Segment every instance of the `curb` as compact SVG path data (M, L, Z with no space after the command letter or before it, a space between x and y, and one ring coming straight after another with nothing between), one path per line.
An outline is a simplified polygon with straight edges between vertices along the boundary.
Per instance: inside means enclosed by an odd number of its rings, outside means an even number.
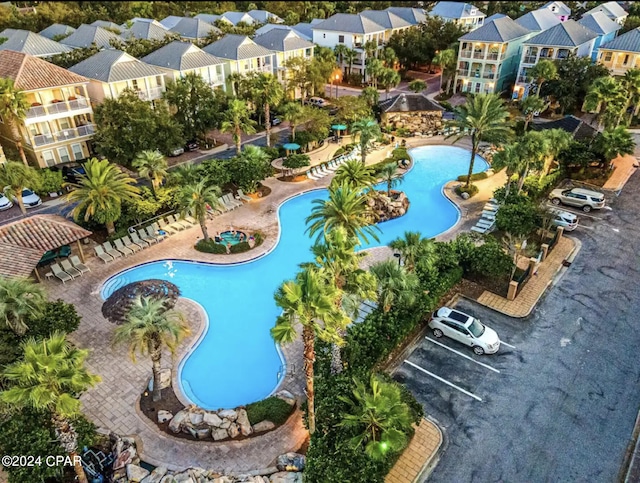
M631 483L632 474L634 470L634 466L640 466L638 461L639 454L640 418L640 412L639 410L635 423L631 437L626 449L623 463L621 467L617 481L625 483Z
M432 472L439 462L441 454L445 451L449 444L449 440L442 428L435 418L426 415L423 419L432 424L437 430L440 436L440 443L433 453L431 455L425 462L422 468L412 483L421 483L426 482Z

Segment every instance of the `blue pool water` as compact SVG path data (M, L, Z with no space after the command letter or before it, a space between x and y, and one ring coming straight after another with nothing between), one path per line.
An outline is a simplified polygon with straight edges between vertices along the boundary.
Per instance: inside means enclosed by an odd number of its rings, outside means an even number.
M183 296L198 302L208 314L209 324L197 346L179 365L179 376L184 394L194 403L206 409L231 408L265 398L275 389L284 374L284 363L270 335L270 330L281 311L276 306L272 295L282 282L294 277L300 263L311 260L309 249L313 243L306 232L305 218L310 214L313 199L327 199L327 190L315 190L287 200L279 209L281 236L277 246L268 254L253 261L235 265L218 265L186 261L168 260L143 264L117 274L105 282L101 295L105 300L115 289L132 282L154 278L168 280L180 287ZM443 184L468 170L469 152L461 148L446 146L426 146L410 150L415 165L406 175L399 188L406 193L411 203L408 213L403 217L380 224L379 243L371 239L367 247L384 245L408 231L420 231L424 237L433 237L452 227L459 218L459 211L441 192ZM477 156L473 172L484 171L489 165Z

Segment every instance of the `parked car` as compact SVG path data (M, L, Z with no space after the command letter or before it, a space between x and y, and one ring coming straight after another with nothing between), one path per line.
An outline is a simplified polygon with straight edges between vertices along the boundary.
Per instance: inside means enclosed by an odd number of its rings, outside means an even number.
M1 194L0 195L0 211L3 211L9 209L13 206L13 204L5 195Z
M329 102L324 99L317 97L312 97L308 99L308 103L317 107L321 107L321 108L329 106Z
M475 354L479 355L496 353L499 349L500 345L500 341L496 332L483 324L477 319L467 314L448 307L442 307L436 311L434 311L428 324L436 338L442 337L443 335L460 342L472 348Z
M272 117L271 120L271 124L272 126L276 126L282 123L282 120L278 117Z
M22 198L25 208L33 208L38 206L42 204L41 198L31 190L25 187L22 192ZM12 196L14 204L18 200L14 197L13 197ZM9 188L8 186L4 188L5 192Z
M68 182L77 184L80 180L80 175L86 175L85 169L83 165L79 163L74 162L72 163L66 164L57 167L61 169L64 180Z
M602 209L605 205L604 194L594 191L582 188L560 189L560 188L552 191L549 197L552 203L555 205L563 204L580 208L586 213L590 212L593 209Z
M185 145L184 151L191 152L199 149L199 145L197 141L195 140L189 140Z
M553 214L552 225L559 227L563 227L565 231L572 231L576 229L579 222L579 218L573 213L557 209L552 209L549 211Z
M179 156L185 152L184 148L180 147L178 147L171 150L170 151L168 155L170 156L168 157L175 157Z

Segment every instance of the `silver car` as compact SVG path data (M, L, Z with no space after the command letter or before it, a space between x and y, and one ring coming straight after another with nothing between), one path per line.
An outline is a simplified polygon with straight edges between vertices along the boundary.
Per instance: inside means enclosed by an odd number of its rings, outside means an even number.
M569 206L573 206L581 209L586 213L590 212L593 209L602 209L605 205L604 195L598 192L581 188L574 188L570 189L554 189L549 196L549 198L554 205L564 204Z
M3 211L9 209L13 206L13 204L5 195L1 194L0 195L0 211Z
M500 345L500 340L497 333L492 329L484 325L477 319L467 314L448 307L442 307L433 313L428 325L432 329L434 337L439 338L444 335L471 347L476 355L496 353L499 349Z
M559 227L563 227L565 231L571 231L575 230L578 226L579 222L579 218L573 213L557 209L551 209L550 211L553 217L551 221L553 225Z

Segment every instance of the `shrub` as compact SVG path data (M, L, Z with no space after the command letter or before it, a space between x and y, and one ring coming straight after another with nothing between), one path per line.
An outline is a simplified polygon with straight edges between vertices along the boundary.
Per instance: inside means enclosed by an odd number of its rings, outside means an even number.
M310 157L305 154L292 154L286 158L283 162L283 166L290 169L296 169L311 165L310 164Z
M510 256L506 253L498 242L493 238L488 238L485 243L475 248L471 258L470 273L479 276L493 278L499 278L509 274L513 266L513 262Z
M226 247L223 245L215 242L215 241L211 239L207 241L203 240L198 241L195 246L196 250L207 253L220 254L226 254L227 252Z
M199 168L203 178L206 176L211 184L221 187L230 182L231 178L229 167L229 160L225 160L213 158L205 160L201 163Z
M280 150L279 148L274 146L269 146L271 147L263 147L263 151L268 155L271 161L280 157L281 157Z
M260 232L256 232L254 235L255 246L259 246L263 243L264 239L264 235Z
M471 182L486 179L488 176L485 170L484 172L474 173L471 176ZM457 177L457 181L462 182L466 182L467 180L467 175L461 175Z
M438 100L439 104L447 111L449 112L453 112L453 107L448 101L442 100Z
M55 171L48 169L42 169L39 173L40 182L38 188L38 194L42 196L43 195L47 195L50 193L57 193L61 191L63 182L63 176L61 171Z
M345 76L345 82L350 85L358 87L362 85L362 75L357 73L352 73Z
M81 319L76 310L74 304L69 304L60 299L53 301L48 301L45 305L44 310L41 316L37 317L31 315L26 318L25 322L29 328L26 334L27 336L36 338L49 337L54 331L61 331L65 333L70 333L75 331L79 326Z
M251 248L248 242L244 241L231 246L230 249L230 253L242 253L247 251L251 249Z
M411 131L405 128L400 128L396 129L396 135L400 137L408 137L411 135Z
M251 424L253 425L259 422L267 420L272 422L277 425L280 425L284 423L292 412L294 408L278 397L272 396L260 401L250 404L246 406L247 415Z
M534 203L527 201L511 204L504 204L498 211L496 215L496 226L499 230L510 233L517 236L528 236L536 230L540 222L540 214L538 209Z
M467 187L463 185L456 187L455 190L456 193L461 196L463 192L464 193L468 193L470 198L471 197L478 193L478 187L472 184Z

